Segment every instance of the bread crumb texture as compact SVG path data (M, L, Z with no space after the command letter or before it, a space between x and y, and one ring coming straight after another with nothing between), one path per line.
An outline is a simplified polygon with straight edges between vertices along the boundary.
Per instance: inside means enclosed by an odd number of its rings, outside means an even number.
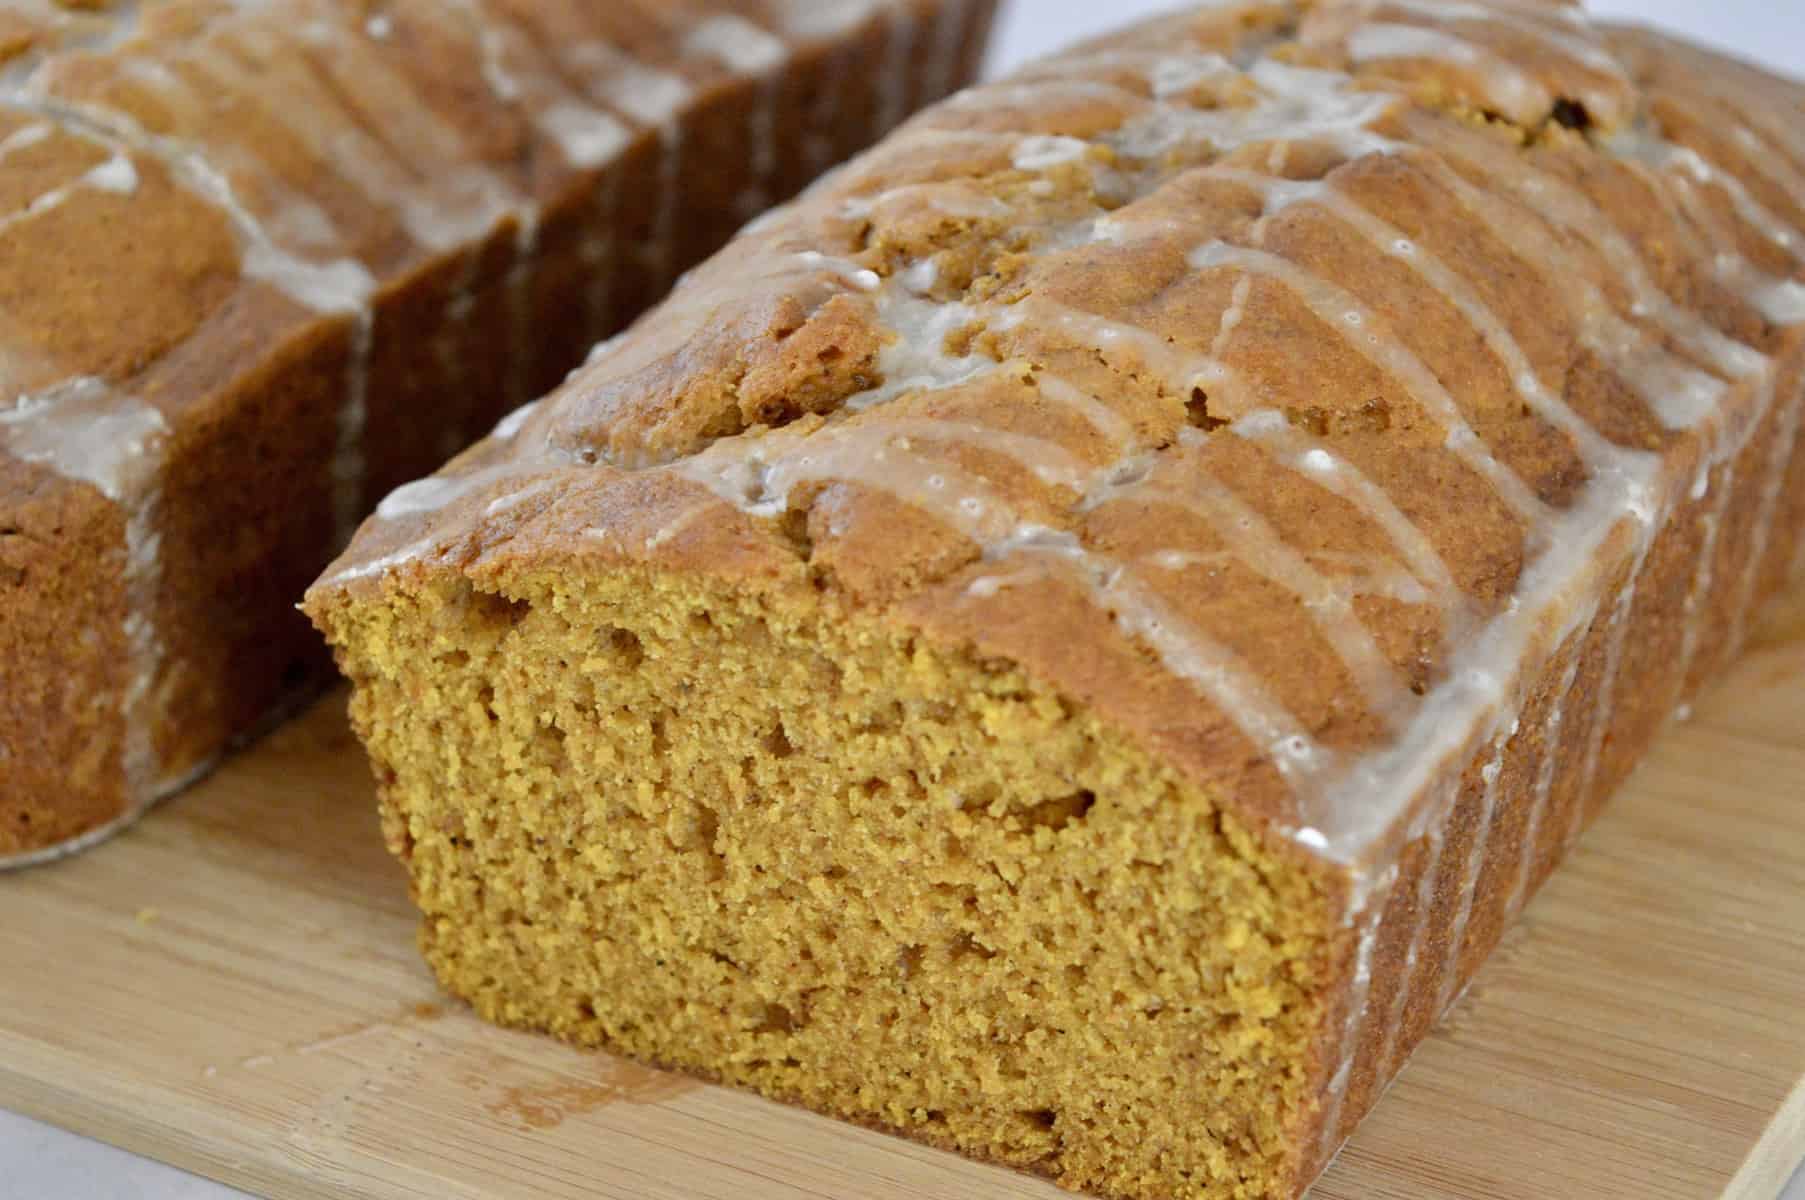
M627 571L573 583L545 573L504 595L446 583L361 611L338 631L361 665L354 716L384 780L383 824L425 914L421 946L443 982L489 1018L683 1069L1099 1190L1130 1196L1212 1181L1221 1196L1265 1196L1279 1186L1299 1126L1332 908L1314 880L1264 847L1214 801L1017 668L934 649L903 629L856 615L804 587L779 598L724 591L695 580Z

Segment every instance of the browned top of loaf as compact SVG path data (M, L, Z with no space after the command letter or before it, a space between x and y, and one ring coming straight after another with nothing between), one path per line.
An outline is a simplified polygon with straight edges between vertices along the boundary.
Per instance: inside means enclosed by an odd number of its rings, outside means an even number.
M1403 822L1418 763L1461 748L1438 731L1507 707L1521 668L1590 614L1606 579L1765 409L1805 308L1798 230L1805 218L1805 91L1650 34L1594 28L1576 7L1520 0L1213 5L1139 27L946 102L742 237L539 407L439 475L395 494L313 596L314 605L428 568L497 576L549 563L642 562L778 588L814 585L836 601L1023 664L1313 850L1353 859Z
M170 419L201 406L308 322L368 312L372 298L452 248L494 237L530 237L534 212L638 139L651 139L693 99L729 78L774 69L788 52L877 17L884 4L810 0L461 0L281 0L259 4L198 0L121 4L106 0L25 0L0 7L0 417L41 415L78 380L130 394L119 407L154 406ZM48 455L41 427L16 454Z

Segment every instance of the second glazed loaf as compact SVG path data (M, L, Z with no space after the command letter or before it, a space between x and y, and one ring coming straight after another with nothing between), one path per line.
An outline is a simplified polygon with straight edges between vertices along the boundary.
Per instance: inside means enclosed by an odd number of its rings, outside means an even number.
M288 0L256 5L173 0L155 4L6 7L0 14L0 866L94 839L197 773L320 669L324 655L292 603L377 497L445 460L511 407L542 392L736 227L972 72L985 37L991 0L704 0L591 3L587 0Z

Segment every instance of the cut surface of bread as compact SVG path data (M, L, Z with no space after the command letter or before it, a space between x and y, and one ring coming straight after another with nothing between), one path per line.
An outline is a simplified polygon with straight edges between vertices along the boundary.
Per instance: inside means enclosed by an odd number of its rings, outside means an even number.
M378 616L382 682L361 692L355 710L386 773L385 833L410 866L427 957L443 981L490 1019L617 1050L1030 1169L1056 1164L1070 1177L1126 1195L1155 1194L1169 1179L1276 1178L1302 1121L1310 1045L1338 920L1329 887L1251 833L1202 790L1021 671L935 648L824 601L807 586L760 596L632 570L569 587L551 570L502 596L449 585Z

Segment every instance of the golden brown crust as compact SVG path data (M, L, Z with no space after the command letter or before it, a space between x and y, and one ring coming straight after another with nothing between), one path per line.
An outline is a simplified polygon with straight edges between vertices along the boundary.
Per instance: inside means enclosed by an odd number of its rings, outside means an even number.
M31 813L34 833L0 835L0 859L88 830L182 781L323 669L322 654L292 601L377 496L437 466L510 408L545 389L745 220L966 76L987 1L892 0L866 5L695 2L631 4L294 0L273 7L177 2L7 14L0 38L0 529L39 526L46 467L70 475L67 517L30 550L32 584L7 580L16 631L39 648L8 658L7 710L38 735L7 729L0 761L0 827L11 830ZM128 424L148 470L85 446L84 437L121 445ZM79 678L92 702L75 713L51 695ZM145 744L127 753L114 726L128 708ZM104 680L82 665L101 646L111 647ZM97 422L55 417L60 406L96 414ZM899 29L947 35L901 43Z

